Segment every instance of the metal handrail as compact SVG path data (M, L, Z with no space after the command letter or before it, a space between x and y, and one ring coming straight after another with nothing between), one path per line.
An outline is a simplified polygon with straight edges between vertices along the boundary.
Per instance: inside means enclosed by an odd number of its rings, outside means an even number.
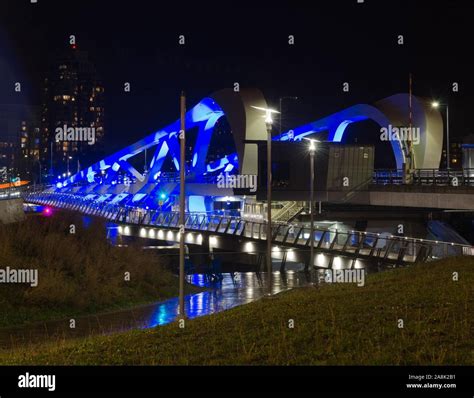
M321 228L317 227L313 229L315 247L322 250L338 251L359 256L380 257L383 253L384 259L397 256L403 259L407 256L413 261L420 258L426 248L426 253L433 253L440 257L446 257L451 253L457 255L474 255L474 247L457 243L437 241L391 235L386 237L383 234L352 230L344 231L332 228ZM187 212L186 217L186 224L191 231L206 231L216 233L244 236L253 239L266 240L265 227L267 222L243 220L239 217L226 215L222 216L207 212ZM174 228L178 228L178 212L164 212L139 208L127 208L113 204L100 204L92 202L83 204L81 211L87 214L96 214L118 222L126 222L139 225ZM291 245L308 246L312 229L302 226L294 226L290 224L272 223L272 242ZM74 194L60 195L55 193L31 194L31 201L65 208L73 210L77 208Z
M416 169L408 172L410 182L406 183L404 179L405 175L404 171L401 169L383 169L375 170L373 174L372 184L379 185L423 185L444 186L449 185L453 187L457 187L474 186L474 169L470 168L466 168L464 169L452 169L448 170L430 169ZM455 178L457 179L456 184L452 184Z

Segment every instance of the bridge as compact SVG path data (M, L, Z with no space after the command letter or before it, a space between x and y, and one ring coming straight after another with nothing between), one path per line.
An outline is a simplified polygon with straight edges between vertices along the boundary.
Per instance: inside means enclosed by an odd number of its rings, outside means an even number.
M327 131L329 142L340 143L349 124L369 119L377 122L382 127L417 125L419 129L418 143L409 151L410 142L401 134L390 140L398 169L386 171L375 171L363 185L347 189L316 191L316 200L321 202L393 206L424 207L461 210L474 210L474 203L471 199L474 175L473 169L459 172L438 170L440 161L443 137L442 120L438 110L432 108L427 100L414 97L412 121L408 120L406 108L409 98L408 94L396 94L372 105L360 104L306 125L297 127L274 137L274 142L291 143L301 143L304 138L311 137L315 138ZM240 198L254 193L240 189L218 187L216 183L219 176L259 175L258 144L266 141L265 121L257 107L266 107L267 103L262 93L255 89L247 89L237 93L229 89L213 93L186 112L187 145L193 148L187 155L186 182L187 212L213 212L215 201L228 197ZM50 191L58 194L71 193L88 198L95 194L99 202L147 208L158 208L170 211L177 205L179 194L179 119L166 127L115 153L69 177L58 177ZM215 137L215 129L224 119L229 123L231 145L221 149L219 156L210 152L211 140L222 139ZM404 167L411 158L416 167L407 172ZM288 191L285 200L294 200Z
M452 256L474 255L474 246L391 235L370 233L362 231L339 231L335 229L310 228L280 222L272 225L272 261L280 261L280 270L284 270L287 261L297 262L307 264L310 260L309 252L312 232L314 236L315 255L313 266L326 268L349 267L358 267L358 262L365 260L398 266ZM111 204L103 206L94 201L67 194L60 197L54 194L42 193L27 195L25 199L29 201L31 195L33 201L42 205L61 208L107 219L119 225L119 234L126 236L133 236L166 242L180 242L179 226L179 212L164 212L159 210L133 209ZM266 223L246 220L239 217L206 213L185 213L185 244L203 246L211 252L215 249L233 250L237 253L248 253L258 257L257 266L261 265L267 240Z
M255 193L241 187L220 187L217 181L220 176L259 175L259 156L258 145L266 141L265 119L257 108L267 108L267 103L261 92L252 88L237 93L229 89L216 92L205 98L187 112L185 118L187 142L190 148L186 164L186 228L193 242L225 241L236 250L249 252L250 245L259 253L260 247L267 239L265 231L265 217L259 220L250 220L235 209L232 217L219 215L214 206L218 201L228 205L234 201L244 202ZM446 171L438 169L441 156L443 131L441 115L426 100L415 97L412 121L404 111L408 102L408 94L398 94L371 105L357 105L312 123L292 129L274 137L275 142L300 144L304 138L315 137L326 131L331 143L340 143L347 128L351 123L369 119L376 121L384 129L393 126L407 126L413 121L420 127L417 146L410 151L410 140L399 134L391 142L396 161L397 170L374 170L362 185L348 190L337 189L317 191L315 197L318 201L386 206L473 210L474 170ZM177 120L166 127L119 151L67 178L59 176L55 184L41 191L30 192L24 196L26 201L103 217L126 226L140 236L142 229L149 239L153 234L158 240L175 241L177 225L176 209L179 202L179 139L180 121ZM473 255L471 246L399 236L374 234L362 231L340 231L316 229L313 234L317 253L331 253L332 259L327 265L332 266L337 254L349 259L353 267L358 259L368 259L397 264L405 264L453 255ZM307 263L311 232L306 227L291 225L289 217L275 218L280 221L272 226L272 241L275 246L275 256L285 263L289 256L296 261ZM209 152L216 128L224 119L228 122L233 145L223 147L218 157ZM294 205L294 199L288 198L283 210L294 216L302 208ZM407 162L418 166L407 171ZM161 231L166 234L165 239L157 238ZM153 154L149 157L142 157L149 151Z

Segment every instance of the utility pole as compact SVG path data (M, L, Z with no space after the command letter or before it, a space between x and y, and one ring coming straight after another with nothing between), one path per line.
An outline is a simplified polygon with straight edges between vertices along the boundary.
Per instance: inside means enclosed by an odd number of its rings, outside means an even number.
M179 318L184 320L185 316L184 289L185 277L184 273L185 251L185 233L184 229L185 217L185 170L186 166L185 159L185 125L186 103L185 94L183 90L180 99L180 130L179 134L180 142L180 206L179 223L180 245L179 270Z

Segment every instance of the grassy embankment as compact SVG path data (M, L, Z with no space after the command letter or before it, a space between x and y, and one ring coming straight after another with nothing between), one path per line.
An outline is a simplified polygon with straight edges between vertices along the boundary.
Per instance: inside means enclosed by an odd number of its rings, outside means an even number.
M301 364L377 364L447 364L451 365L474 364L474 306L472 293L474 284L474 258L457 258L369 275L364 288L351 285L337 285L298 289L218 314L188 321L184 329L179 329L176 323L150 330L129 332L108 336L98 336L80 340L60 341L17 350L0 352L0 363L5 364L193 364L261 364L278 365ZM459 281L453 281L453 272L459 272ZM294 320L294 330L287 327L290 319ZM397 327L399 319L404 320L404 328Z
M58 213L49 218L33 217L22 223L6 225L0 225L0 268L25 269L38 269L38 286L0 283L0 327L12 326L39 321L121 309L169 298L178 295L178 281L167 268L168 259L133 246L122 248L113 247L106 240L104 225L101 220L94 220L87 228L83 225L82 218L71 215ZM70 233L70 225L76 225L75 235ZM130 281L125 280L125 272L130 273ZM187 286L189 291L197 291L197 288Z

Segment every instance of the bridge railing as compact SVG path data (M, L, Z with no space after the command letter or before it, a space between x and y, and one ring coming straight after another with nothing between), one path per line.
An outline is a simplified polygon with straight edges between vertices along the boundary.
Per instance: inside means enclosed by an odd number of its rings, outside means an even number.
M0 200L6 200L13 199L17 199L21 197L21 190L20 190L16 188L8 188L0 190Z
M474 255L474 248L470 246L444 242L365 232L314 228L314 246L321 251L334 251L361 257L375 257L385 260L404 262L424 261L429 258L439 258L451 256ZM203 231L234 235L257 240L267 240L266 223L262 222L244 220L238 217L217 215L206 213L187 213L185 219L185 226L186 230ZM277 224L272 224L272 241L286 245L309 248L311 240L311 229L307 227ZM162 213L155 211L150 211L143 214L143 210L131 210L133 214L130 219L143 225L159 227L179 227L179 213Z
M469 169L446 170L432 169L416 169L410 172L408 177L409 185L445 186L459 187L474 186L474 169ZM402 169L397 169L393 170L387 169L383 169L379 170L375 170L373 176L372 184L379 185L401 185L405 184L405 175Z
M360 231L348 231L344 230L315 228L313 232L314 236L314 246L318 251L325 252L339 253L357 258L376 258L383 262L408 263L452 256L474 256L474 247L459 244ZM179 212L163 212L158 210L124 207L112 203L104 204L84 200L78 201L76 195L48 193L30 194L31 202L79 211L85 214L102 217L118 223L126 223L160 228L179 228ZM267 240L266 222L244 220L235 216L210 213L185 213L185 226L186 230L238 236L256 240ZM304 226L276 223L272 227L272 241L286 247L295 247L309 250L311 239L311 228Z
M32 186L16 186L12 185L11 187L0 189L0 200L4 200L22 198L25 194L27 192L33 192Z

